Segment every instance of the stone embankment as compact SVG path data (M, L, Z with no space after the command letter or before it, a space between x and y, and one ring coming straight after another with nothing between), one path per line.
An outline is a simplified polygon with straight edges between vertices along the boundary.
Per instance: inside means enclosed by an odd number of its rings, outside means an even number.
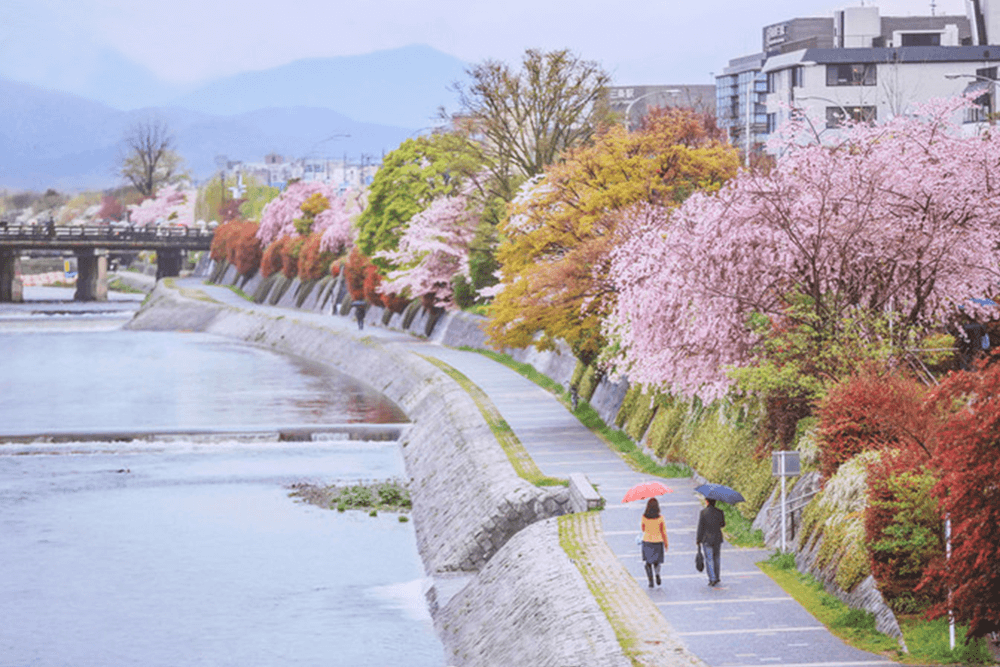
M234 338L324 363L365 382L398 404L413 421L405 430L401 442L413 505L414 526L419 551L429 574L464 573L471 579L463 589L444 601L432 590L432 610L451 665L513 664L507 658L536 665L628 665L609 625L578 571L560 547L552 518L571 510L571 491L565 487L538 488L518 478L471 397L441 371L409 350L406 343L379 342L322 325L315 319L276 316L224 305L208 298L198 289L172 289L160 282L127 328L146 330L193 330Z

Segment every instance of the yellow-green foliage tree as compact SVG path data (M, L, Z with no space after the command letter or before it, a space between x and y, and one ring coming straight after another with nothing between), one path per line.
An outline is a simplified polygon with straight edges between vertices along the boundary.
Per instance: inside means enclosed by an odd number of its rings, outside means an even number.
M487 330L493 343L499 346L524 347L533 343L540 349L551 349L557 340L565 340L584 364L592 363L606 343L601 333L600 319L613 306L614 292L606 278L609 255L627 231L619 225L624 216L615 215L641 203L670 208L680 203L696 190L716 190L738 170L738 157L734 149L721 142L719 132L702 116L690 110L667 108L652 114L640 130L630 133L618 125L600 134L592 145L568 152L565 160L548 168L539 182L511 204L508 217L500 227L501 241L497 254L504 285L494 301Z

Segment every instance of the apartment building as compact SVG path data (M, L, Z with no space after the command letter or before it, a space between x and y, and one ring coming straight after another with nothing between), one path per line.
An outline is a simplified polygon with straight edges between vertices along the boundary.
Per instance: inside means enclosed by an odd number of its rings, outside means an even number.
M716 82L716 105L720 126L726 129L733 144L743 149L747 158L761 150L770 134L793 113L805 113L820 120L825 129L835 130L848 117L876 122L906 113L921 101L973 92L978 106L961 120L971 123L983 122L995 111L993 85L1000 62L1000 46L989 45L1000 36L1000 12L989 8L990 0L969 0L970 16L881 17L876 6L857 6L835 11L829 18L796 18L762 28L762 51L731 60Z

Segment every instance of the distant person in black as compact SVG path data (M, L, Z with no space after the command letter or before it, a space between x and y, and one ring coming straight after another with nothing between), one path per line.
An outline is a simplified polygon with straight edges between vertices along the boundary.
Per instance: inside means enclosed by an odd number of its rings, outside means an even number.
M723 540L722 529L725 525L725 520L723 512L715 506L716 501L712 499L706 499L707 506L700 512L697 530L696 542L703 551L706 568L710 586L716 586L720 581L720 550Z
M359 330L362 330L364 325L365 309L364 302L356 302L352 305L354 305L356 318Z

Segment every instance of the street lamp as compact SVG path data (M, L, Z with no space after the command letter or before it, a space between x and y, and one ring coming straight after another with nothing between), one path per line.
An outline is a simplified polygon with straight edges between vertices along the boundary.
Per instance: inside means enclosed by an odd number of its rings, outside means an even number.
M642 95L629 102L625 110L625 123L626 131L631 131L631 115L632 107L638 102L646 98L659 95L676 95L682 92L680 89L665 89L648 92Z
M987 93L988 97L988 102L986 118L991 124L995 122L992 116L993 109L995 108L994 102L995 98L995 87L997 79L978 74L956 73L947 73L943 75L947 79L954 80L962 78L967 78L988 83ZM983 119L976 119L977 121Z

